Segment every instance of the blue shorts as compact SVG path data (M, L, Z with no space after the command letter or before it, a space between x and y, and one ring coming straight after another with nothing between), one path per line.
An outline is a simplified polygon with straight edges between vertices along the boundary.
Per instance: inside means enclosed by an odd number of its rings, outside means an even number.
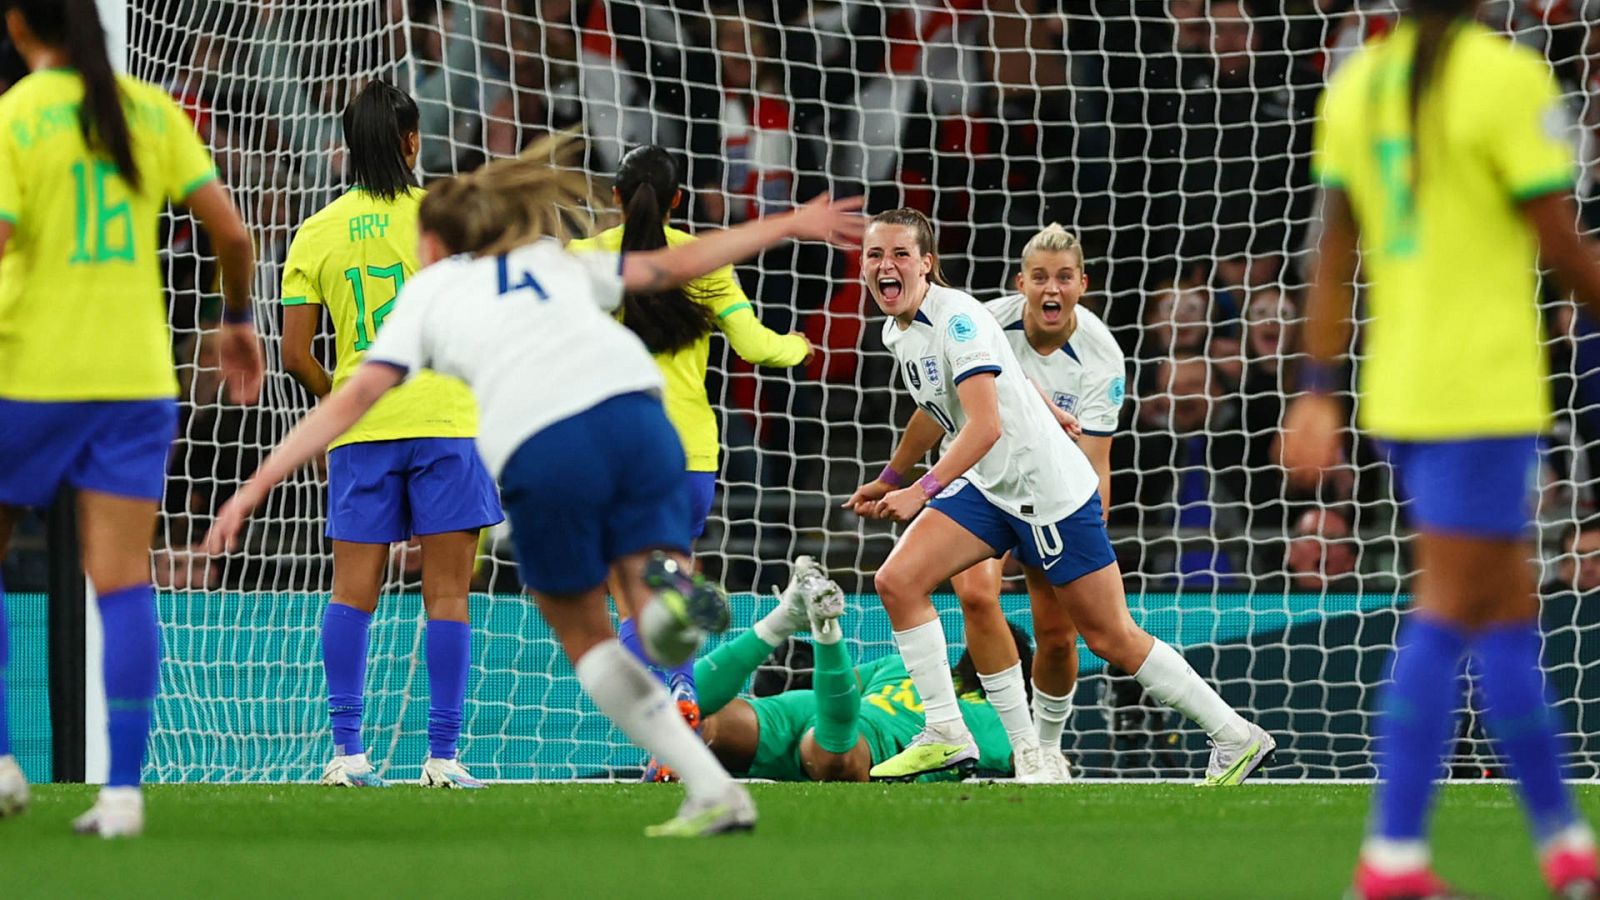
M1518 539L1528 534L1534 520L1539 456L1539 438L1533 434L1509 437L1421 442L1415 441L1383 441L1390 463L1396 474L1401 494L1409 503L1408 509L1413 527L1420 531L1496 539Z
M697 539L703 535L709 513L713 504L716 485L716 472L690 471L686 473L691 500L690 528L692 538Z
M159 501L163 495L169 451L178 429L178 404L172 399L117 401L59 402L0 400L0 504L29 507L48 506L64 483L85 490L131 498Z
M405 540L413 536L475 530L501 522L504 518L493 481L470 438L417 438L344 444L331 451L328 458L328 510L326 535L333 540L380 545Z
M1041 569L1053 585L1065 585L1116 561L1102 518L1100 501L1097 493L1066 518L1047 526L1033 525L994 506L983 494L962 477L953 482L927 505L946 515L994 549L996 557L1010 550L1024 566Z
M512 523L512 537L523 583L545 595L576 595L604 584L611 564L623 556L655 549L690 552L692 503L682 447L659 399L650 394L637 392L612 397L585 411L545 427L523 442L509 459L501 475L502 494Z

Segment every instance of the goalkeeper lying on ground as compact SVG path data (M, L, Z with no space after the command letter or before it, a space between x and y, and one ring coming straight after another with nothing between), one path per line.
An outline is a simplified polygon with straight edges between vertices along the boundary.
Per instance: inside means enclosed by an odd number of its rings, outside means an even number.
M837 621L844 611L844 594L808 556L796 559L794 576L776 608L749 629L700 659L695 666L706 742L731 773L782 781L867 781L869 768L903 750L924 727L923 707L900 656L894 653L854 666ZM736 696L752 673L792 635L809 628L816 656L812 688L746 700ZM961 711L979 746L978 772L1006 776L1012 773L1011 747L997 714L975 689L961 695ZM978 683L969 658L964 654L955 674L958 690ZM1025 672L1031 671L1031 647L1026 634L1013 627Z

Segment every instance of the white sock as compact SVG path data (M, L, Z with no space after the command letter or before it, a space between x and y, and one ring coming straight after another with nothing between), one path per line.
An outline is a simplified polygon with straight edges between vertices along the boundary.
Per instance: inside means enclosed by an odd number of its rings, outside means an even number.
M979 673L979 680L983 688L986 700L998 715L1007 733L1014 754L1024 749L1038 749L1039 737L1028 707L1026 691L1020 661L1012 666L1000 672L987 674Z
M615 638L599 643L577 661L575 668L580 684L602 712L632 740L677 774L691 797L707 798L720 796L732 780L708 748L682 719L665 688Z
M1248 724L1202 679L1179 653L1166 643L1156 639L1146 659L1135 674L1135 678L1153 697L1199 724L1212 740L1225 749L1237 749L1248 743L1250 736Z
M1032 706L1033 716L1037 726L1040 745L1054 749L1059 749L1065 724L1071 714L1073 707L1073 698L1071 692L1061 697L1041 692L1035 684Z
M1398 840L1373 835L1367 837L1362 844L1361 857L1366 864L1386 874L1400 874L1428 867L1430 863L1430 852L1427 843L1422 839Z
M956 693L949 665L947 642L939 619L902 631L893 632L895 642L923 704L926 724L949 737L958 737L969 733L961 717Z

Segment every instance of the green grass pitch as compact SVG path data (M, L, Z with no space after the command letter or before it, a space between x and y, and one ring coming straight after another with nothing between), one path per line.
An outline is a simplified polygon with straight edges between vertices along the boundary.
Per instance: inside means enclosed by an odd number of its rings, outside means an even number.
M1252 785L1230 790L1204 790L1188 785L754 785L763 818L756 833L694 841L645 839L642 826L670 816L682 796L678 787L658 785L498 785L477 793L436 791L398 785L382 791L337 790L312 786L155 786L148 790L149 830L139 840L110 842L73 836L68 822L91 802L93 788L43 785L25 816L0 822L0 896L10 900L69 897L340 897L548 897L845 898L849 897L1334 898L1346 887L1371 790L1365 786ZM1438 869L1464 889L1500 899L1543 896L1514 798L1505 785L1462 785L1445 788L1436 824ZM1600 818L1600 788L1580 788L1590 819Z

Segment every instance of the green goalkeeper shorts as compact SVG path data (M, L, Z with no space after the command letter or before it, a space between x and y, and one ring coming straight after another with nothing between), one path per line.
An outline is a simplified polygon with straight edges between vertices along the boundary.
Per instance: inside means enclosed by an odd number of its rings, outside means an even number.
M805 734L815 726L816 702L812 690L793 690L776 695L748 700L756 714L758 725L758 746L748 771L748 777L785 781L809 781L801 761L801 742Z

